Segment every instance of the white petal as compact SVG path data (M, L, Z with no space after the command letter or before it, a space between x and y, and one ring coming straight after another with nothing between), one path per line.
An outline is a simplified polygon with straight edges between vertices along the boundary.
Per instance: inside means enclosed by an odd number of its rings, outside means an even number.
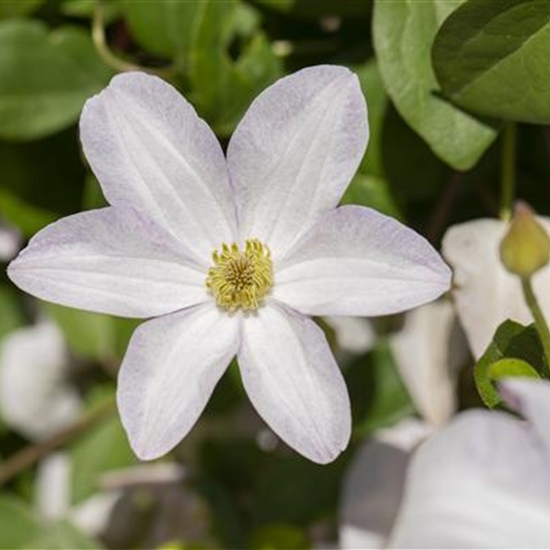
M447 301L441 300L407 312L403 329L390 337L390 344L398 369L419 413L434 426L444 425L456 410L455 384L458 372L469 356L467 343L463 333L458 324L452 305Z
M302 313L310 315L340 315L373 316L390 314L412 308L435 299L447 290L450 284L450 271L438 254L424 238L395 220L371 209L355 206L342 206L325 215L275 267L274 297Z
M82 404L77 391L68 384L68 376L69 364L68 353L59 329L53 324L44 323L34 327L17 330L3 340L0 356L0 410L4 423L32 439L42 439L50 436L74 422L80 415Z
M323 332L309 319L289 310L271 304L243 320L243 341L238 357L244 387L257 411L278 436L290 446L311 460L320 463L327 463L333 460L346 448L350 436L351 420L349 399L344 380L328 346Z
M519 278L508 273L500 263L499 246L506 229L506 223L492 219L480 219L451 227L443 238L443 254L454 270L454 287L453 291L457 312L469 341L474 356L478 358L484 353L499 325L508 318L526 324L534 322L524 301ZM545 267L533 277L533 286L544 312L550 315L550 267ZM538 218L547 231L550 231L550 219Z
M209 303L146 322L140 326L133 335L119 374L117 400L123 424L126 430L132 447L140 459L149 460L159 457L171 450L190 430L203 410L217 383L235 354L239 345L239 323L237 318L232 318Z
M123 496L122 491L105 491L107 492L96 493L70 510L69 520L77 527L85 533L91 536L101 536L108 527L109 521L117 504Z
M181 246L171 235L144 216L130 209L113 207L78 214L62 219L44 229L31 240L29 246L9 265L8 273L13 282L22 289L42 299L72 307L128 317L153 317L205 301L208 297L204 283L205 272L183 253Z
M376 339L375 331L370 320L357 317L331 316L324 318L325 322L335 331L336 341L339 348L343 351L358 355L363 354L373 349Z
M368 139L368 125L365 101L356 76L344 67L326 65L307 68L280 80L256 98L235 131L228 148L228 163L232 181L236 188L241 238L257 238L269 245L275 257L281 257L293 242L302 234L326 211L336 206L361 161Z
M340 499L339 522L339 540L341 549L354 549L383 548L389 535L403 495L407 467L412 449L429 434L429 428L420 421L413 419L406 419L395 426L381 431L359 449L346 473L343 486L343 492Z
M64 452L57 452L47 456L41 460L38 466L35 484L35 506L40 516L49 520L58 520L63 518L69 510L71 499L71 490L72 462L68 453Z
M141 73L126 73L114 77L106 89L86 103L81 117L80 130L84 151L102 187L108 202L113 205L130 205L140 210L172 232L198 258L208 263L213 249L218 248L222 241L229 243L235 239L236 230L234 207L230 194L229 180L224 156L218 141L205 122L200 119L191 105L173 88L159 78Z
M17 231L13 228L0 225L0 261L10 261L17 253L21 244L21 237Z
M421 447L414 456L409 471L405 495L390 542L391 548L546 548L550 547L550 473L548 466L550 458L526 424L502 413L483 411L465 413Z
M540 439L546 446L547 451L550 457L550 381L515 377L502 380L499 384L502 394L508 405L519 413L531 423L537 432Z

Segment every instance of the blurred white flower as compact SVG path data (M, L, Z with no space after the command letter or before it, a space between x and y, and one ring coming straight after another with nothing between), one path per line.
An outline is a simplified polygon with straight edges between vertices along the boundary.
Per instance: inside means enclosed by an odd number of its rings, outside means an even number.
M21 237L15 228L8 227L0 223L0 261L7 262L16 256L21 245Z
M459 370L464 364L469 355L467 343L456 317L452 304L447 300L440 300L408 312L405 317L405 324L401 330L390 337L390 345L400 374L412 398L417 410L427 422L434 426L439 427L447 423L456 410L456 383Z
M359 449L344 479L340 501L339 520L339 535L340 547L344 549L378 549L384 547L391 531L403 494L406 472L412 450L432 432L428 424L409 417L393 427L381 430L370 440Z
M116 506L121 500L125 491L138 487L168 487L182 482L185 472L181 465L174 463L163 463L137 466L104 473L96 493L76 505L72 504L72 473L73 464L68 452L56 452L43 459L39 464L35 484L35 507L41 517L52 522L63 519L68 520L85 533L95 537L103 535L107 530Z
M474 356L478 358L484 353L499 325L508 318L526 324L532 323L533 319L524 301L519 278L510 274L501 264L499 254L499 245L506 231L507 223L496 219L479 219L451 227L444 236L442 248L443 254L454 270L454 282L453 295L458 316L466 334ZM550 266L533 275L533 286L543 312L550 315ZM550 220L546 218L537 219L550 234Z
M72 463L69 452L56 452L46 457L39 463L35 480L34 501L36 510L40 517L52 522L64 519L69 521L81 530L91 536L98 536L104 531L114 507L121 496L121 491L112 490L96 493L76 506L72 506Z
M68 352L61 332L54 323L42 322L34 326L17 330L9 334L0 344L0 414L3 420L9 427L31 439L44 439L73 423L80 415L82 408L82 401L77 391L69 382L68 377L70 366Z
M378 446L377 452L364 451L350 469L343 494L340 536L343 548L389 547L394 548L550 548L550 430L550 382L526 379L509 379L502 383L503 393L508 404L527 420L520 420L509 414L495 411L475 410L462 413L447 427L436 433L414 453L410 462L402 445ZM351 497L357 502L350 520ZM382 485L377 479L391 479L395 481ZM373 532L379 536L373 540Z
M336 317L330 316L324 318L325 322L335 331L335 335L338 348L345 352L352 354L360 355L372 350L375 344L376 336L372 323L369 319L358 317Z
M67 217L41 231L10 266L9 277L21 288L38 297L70 306L123 316L154 319L143 324L134 334L119 375L117 399L122 420L134 450L141 459L155 459L172 449L191 429L233 357L237 354L244 388L261 416L286 443L311 460L321 463L332 461L348 444L351 426L349 399L343 378L321 330L308 317L314 315L374 316L398 312L433 300L448 289L451 272L427 241L395 220L369 209L355 206L336 207L363 157L368 138L367 110L357 77L344 67L320 66L305 69L276 82L254 101L232 137L226 159L214 134L175 89L156 77L135 73L118 74L105 90L85 104L79 128L84 150L111 207Z

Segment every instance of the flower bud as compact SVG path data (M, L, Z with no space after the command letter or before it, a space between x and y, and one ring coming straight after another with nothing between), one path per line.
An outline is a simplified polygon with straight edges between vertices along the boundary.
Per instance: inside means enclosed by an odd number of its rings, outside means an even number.
M515 208L514 215L507 232L500 245L500 253L501 261L508 271L526 279L543 267L547 265L550 259L550 239L546 231L536 219L533 211L526 203L518 202Z

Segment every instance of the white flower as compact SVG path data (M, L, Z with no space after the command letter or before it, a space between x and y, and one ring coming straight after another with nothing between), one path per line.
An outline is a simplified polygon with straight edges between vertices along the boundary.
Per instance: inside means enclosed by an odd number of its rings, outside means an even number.
M525 303L519 278L507 272L500 262L499 245L506 231L508 223L495 219L480 219L453 226L448 230L443 239L443 254L454 269L454 285L453 292L457 313L464 329L474 356L478 358L484 353L499 325L507 319L512 319L528 325L534 321ZM545 267L533 276L533 285L543 312L550 312L550 267ZM546 218L537 218L545 229L550 233L550 220Z
M68 375L70 365L67 348L61 332L52 322L41 322L35 326L17 330L9 334L1 343L0 358L0 414L7 425L31 439L41 439L49 437L74 422L80 415L82 408L82 402L77 390L69 384Z
M375 541L378 547L405 548L550 548L550 431L550 382L526 379L509 379L501 384L508 404L525 418L527 422L502 412L478 410L462 413L448 426L424 443L413 455L409 465L408 450L404 445L378 443L377 451L364 452L362 462L357 462L348 476L342 515L341 540L343 548L366 548ZM352 517L349 512L352 503L349 495L353 495L357 504ZM392 483L382 486L378 479L393 479Z
M452 303L443 299L407 312L403 329L390 337L390 345L399 372L409 392L417 410L428 423L435 427L441 427L449 421L456 409L456 382L460 368L463 367L469 356L467 342L457 320Z
M360 355L366 353L374 348L376 340L376 334L372 324L371 320L357 317L335 316L337 317L324 317L325 322L334 330L336 342L338 346L343 352L356 355Z
M321 330L305 315L349 315L368 316L394 313L434 299L449 288L450 271L432 247L421 237L394 220L369 209L351 206L335 208L363 156L368 136L366 106L356 77L344 67L321 66L305 69L278 82L255 99L230 141L226 160L213 133L177 91L158 78L137 73L118 75L103 92L86 103L81 120L81 135L84 151L111 207L65 218L42 231L10 266L8 275L19 287L39 297L70 306L129 317L154 318L136 329L119 374L118 406L133 449L142 460L159 457L175 446L192 427L232 358L237 354L244 387L260 415L287 444L319 464L331 461L346 447L350 434L350 405L344 382Z
M8 261L15 257L20 247L21 241L21 237L18 232L14 228L6 226L0 222L0 261Z

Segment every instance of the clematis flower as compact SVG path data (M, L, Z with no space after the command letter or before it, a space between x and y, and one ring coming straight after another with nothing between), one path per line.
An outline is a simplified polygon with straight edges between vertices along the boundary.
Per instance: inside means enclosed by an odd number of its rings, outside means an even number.
M504 221L493 219L479 219L452 226L445 234L442 245L443 254L454 270L454 281L453 296L458 316L466 334L474 357L479 358L484 353L499 325L507 319L512 319L525 324L532 324L532 315L525 303L519 278L509 273L502 265L499 255L500 243L506 232L508 224ZM543 312L550 312L550 267L545 267L533 276L533 286ZM550 234L550 218L537 217L538 220Z
M82 400L76 388L69 383L71 366L68 350L62 334L56 325L47 321L42 321L34 326L15 330L4 338L0 345L0 415L5 423L16 431L33 440L46 438L65 428L79 418L83 407Z
M450 271L427 241L396 221L367 208L337 205L364 153L368 137L367 108L356 77L348 70L334 65L308 68L280 80L257 97L234 133L225 159L216 137L177 91L158 78L138 73L117 75L105 90L85 104L80 125L83 149L111 207L67 217L41 231L8 269L10 278L22 289L41 298L70 306L128 317L153 318L140 326L131 340L119 375L117 399L122 420L135 453L142 459L155 459L171 449L190 431L232 358L237 355L244 387L259 414L286 443L316 463L330 462L346 447L350 434L350 405L344 381L321 330L309 319L310 315L372 316L393 313L433 300L449 288Z
M446 424L456 411L456 385L459 372L469 358L468 346L463 332L459 325L452 304L447 300L443 299L414 309L406 314L403 328L389 338L389 342L398 370L418 412L429 425L438 428Z
M405 426L399 427L399 432L373 442L358 456L347 477L342 500L340 536L341 548L548 548L550 544L550 475L548 471L550 456L550 438L547 431L550 418L550 382L527 379L507 379L502 384L502 394L509 406L526 420L521 420L507 413L474 409L463 413L410 454L415 441L415 431Z

